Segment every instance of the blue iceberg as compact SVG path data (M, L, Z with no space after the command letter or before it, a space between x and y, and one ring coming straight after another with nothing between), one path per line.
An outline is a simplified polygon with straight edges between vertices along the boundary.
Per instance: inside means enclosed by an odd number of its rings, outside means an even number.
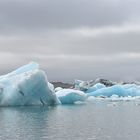
M86 92L87 93L94 92L95 91L106 87L104 84L98 83L93 86L88 88Z
M59 101L54 92L53 86L52 84L48 82L45 72L39 69L39 65L36 63L32 62L6 75L0 76L0 106L10 106L29 105L51 105L59 103Z
M102 88L92 92L88 93L87 92L87 96L93 96L97 97L99 96L110 97L114 95L116 95L120 97L132 96L132 97L136 96L140 96L140 86L139 86L132 84L128 84L124 85L116 85L109 87Z
M61 90L60 90L55 93L59 100L60 100L61 104L73 104L78 101L85 101L86 99L86 94L84 92L72 89L63 89Z

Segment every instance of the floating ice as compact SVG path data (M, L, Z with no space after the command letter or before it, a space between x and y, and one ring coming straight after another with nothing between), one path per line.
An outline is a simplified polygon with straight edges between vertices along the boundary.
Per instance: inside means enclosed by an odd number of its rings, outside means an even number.
M55 90L55 92L59 91L63 89L62 87L56 87Z
M57 104L58 102L58 100L54 93L53 85L49 83L48 83L45 72L39 69L39 65L36 63L29 63L29 64L22 67L6 75L2 76L0 76L0 106L6 106L25 105L48 105Z
M85 92L88 93L93 92L102 88L105 88L106 86L104 84L98 83L93 86L88 88L89 89Z
M78 101L85 101L86 98L86 94L84 92L72 89L61 89L63 90L59 90L59 91L55 93L58 98L62 104L73 104Z
M102 88L97 90L94 92L87 93L88 96L93 96L97 97L98 96L111 97L112 95L116 95L120 97L133 96L131 97L136 96L140 96L140 86L129 84L125 84L127 85L116 85L109 87Z

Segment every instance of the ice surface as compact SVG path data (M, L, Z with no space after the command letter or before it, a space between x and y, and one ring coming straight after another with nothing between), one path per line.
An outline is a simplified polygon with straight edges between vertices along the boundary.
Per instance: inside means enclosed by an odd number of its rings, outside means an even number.
M34 62L30 62L30 63L21 67L17 69L12 72L2 76L0 76L0 80L1 79L9 77L23 73L31 71L38 69L39 69L39 64Z
M58 91L57 90L56 95L63 105L64 104L73 104L78 101L85 101L86 98L86 94L84 92L72 89L63 89Z
M54 88L53 85L48 82L47 79L45 72L39 69L39 65L38 64L33 62L26 65L6 75L0 77L0 106L6 106L25 105L49 105L56 104L59 102L54 92Z
M63 89L62 87L56 87L55 90L55 92L59 91Z

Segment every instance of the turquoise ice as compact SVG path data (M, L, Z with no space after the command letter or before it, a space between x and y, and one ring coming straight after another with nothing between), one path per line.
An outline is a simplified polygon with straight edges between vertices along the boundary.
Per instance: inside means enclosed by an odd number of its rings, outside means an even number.
M100 83L99 83L95 84L95 85L88 88L86 92L87 93L93 92L100 89L107 87L106 86Z
M132 84L128 84L124 85L116 85L109 87L105 87L97 90L93 92L87 93L88 96L96 96L94 97L100 96L111 97L112 95L116 95L120 97L133 96L131 97L136 96L140 96L140 86L139 86Z
M36 63L33 62L21 67L14 71L6 75L0 77L0 106L7 106L26 105L51 105L56 104L59 102L54 92L53 87L48 81L46 76L45 72L39 69L39 65Z
M73 104L78 101L85 101L86 99L86 94L84 92L72 89L64 89L60 90L56 92L56 96L57 96L61 103L62 104Z

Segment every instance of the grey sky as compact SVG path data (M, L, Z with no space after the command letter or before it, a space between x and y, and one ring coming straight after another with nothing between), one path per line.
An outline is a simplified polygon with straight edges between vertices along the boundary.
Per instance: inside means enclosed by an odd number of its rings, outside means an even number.
M114 80L139 80L140 78L139 74L140 64L140 7L139 9L140 1L138 0L66 0L0 0L0 66L1 64L0 73L4 74L18 67L31 61L37 61L46 72L50 81L54 80L59 81L72 81L76 78L85 80L97 78L97 77L106 78Z

